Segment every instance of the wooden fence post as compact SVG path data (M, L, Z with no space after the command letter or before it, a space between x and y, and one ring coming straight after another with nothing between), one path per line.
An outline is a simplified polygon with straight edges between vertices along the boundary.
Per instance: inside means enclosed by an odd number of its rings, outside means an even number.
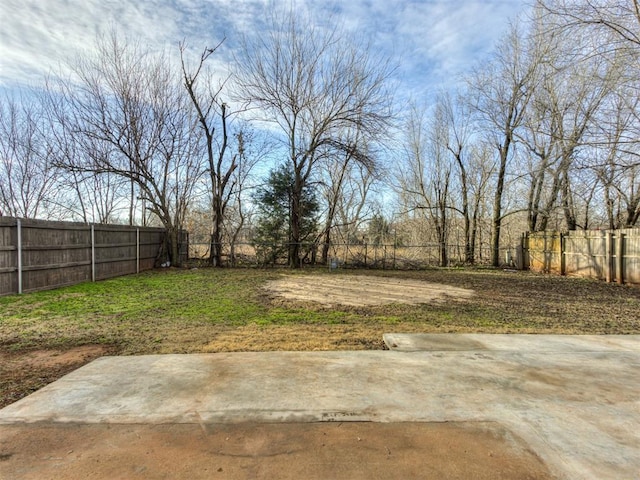
M605 260L604 264L605 268L605 278L608 283L613 282L613 257L612 259L613 251L613 234L611 231L607 231L605 235L606 235L605 248Z
M542 273L551 273L551 267L550 269L551 262L549 258L549 232L543 232L544 243L542 245Z
M22 250L22 235L21 220L16 218L17 238L17 253L18 287L18 294L23 294L23 282Z
M624 284L624 240L625 234L620 230L618 230L616 250L616 279L619 284Z

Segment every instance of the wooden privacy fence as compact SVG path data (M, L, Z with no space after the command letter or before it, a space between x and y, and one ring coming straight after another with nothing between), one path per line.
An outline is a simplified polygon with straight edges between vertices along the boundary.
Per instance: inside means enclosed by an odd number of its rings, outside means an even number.
M166 230L160 228L86 224L0 217L0 295L28 292L47 289L89 281L94 281L134 273L153 268L162 249Z
M571 231L567 233L551 232L540 232L523 234L522 247L518 256L518 263L520 267L546 273L556 273L564 275L575 275L594 278L612 282L635 284L640 284L640 229L622 229L618 230L586 231Z

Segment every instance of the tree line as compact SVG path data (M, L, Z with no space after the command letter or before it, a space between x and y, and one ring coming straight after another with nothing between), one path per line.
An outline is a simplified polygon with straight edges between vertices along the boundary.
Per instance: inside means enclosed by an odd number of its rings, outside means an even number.
M498 266L506 228L534 231L634 227L640 219L640 110L640 10L638 0L596 1L539 0L524 17L512 23L488 59L470 67L458 88L406 103L394 88L394 66L356 36L329 22L317 23L304 12L273 13L267 30L244 37L228 76L221 78L213 65L225 42L194 52L184 41L172 52L158 52L115 33L99 38L95 52L77 58L69 75L50 76L44 89L5 97L0 104L0 215L56 218L103 223L119 221L160 224L168 231L168 258L176 262L178 232L199 217L209 236L209 261L214 266L223 265L223 244L234 246L242 232L251 225L256 245L282 245L267 255L285 256L290 267L300 267L304 261L327 261L332 243L359 240L378 224L394 229L394 241L432 241L439 245L440 263L447 266L452 235L464 243L465 263L475 263L482 244L490 245L491 263Z

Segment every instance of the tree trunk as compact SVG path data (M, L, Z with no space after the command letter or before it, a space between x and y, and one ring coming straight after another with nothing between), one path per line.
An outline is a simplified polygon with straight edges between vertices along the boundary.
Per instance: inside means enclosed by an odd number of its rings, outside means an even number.
M222 250L221 239L222 221L223 215L221 202L219 197L215 195L213 202L214 217L213 220L213 230L211 235L210 254L209 262L211 266L216 267L222 266Z
M448 254L446 233L446 229L442 227L438 227L437 230L439 245L439 252L440 254L439 263L441 267L446 267L448 264Z
M328 256L330 248L331 234L331 228L332 230L335 214L336 206L335 204L337 200L334 200L330 206L327 216L327 220L325 228L323 245L322 250L322 255L321 260L324 265L328 264Z
M633 199L628 203L627 208L627 219L624 225L628 228L634 227L640 218L640 196Z
M238 240L239 235L244 225L245 220L242 208L241 199L239 194L238 201L238 207L239 221L237 226L234 230L230 243L230 261L231 267L237 267L236 251L236 247Z
M492 234L491 238L492 252L492 265L497 268L500 264L500 240L502 216L502 212L501 212L505 178L507 157L510 144L510 136L506 137L504 146L500 148L500 165L494 199L492 222Z
M462 211L464 222L465 255L465 263L470 264L474 264L474 256L471 238L471 221L469 209L469 200L467 174L460 152L454 155L460 170L460 176L462 195Z
M447 242L448 238L447 212L447 207L446 203L447 195L447 191L445 186L445 191L443 197L439 200L440 220L440 224L437 230L440 247L440 266L444 267L448 266L448 249Z
M301 223L302 219L301 204L303 185L299 173L296 168L294 183L291 194L291 205L289 245L288 251L289 253L288 258L289 268L301 268L300 251Z
M324 238L322 250L321 259L322 264L327 265L328 263L328 256L330 248L330 228L327 228L324 233Z
M135 183L133 179L131 179L130 182L130 196L129 217L129 225L132 226L134 225L134 216L135 194Z
M531 187L528 206L529 213L528 215L529 231L545 230L549 215L549 207L544 209L545 214L540 215L540 206L542 195L542 193L548 161L546 155L541 163L539 177L535 178ZM544 226L538 227L538 221L541 216Z
M467 186L466 174L462 174L462 179L463 209L464 225L465 253L465 263L470 264L474 264L474 255L471 235L471 221L469 209L468 191Z
M572 231L577 229L577 221L575 211L575 207L573 203L572 193L571 193L570 189L568 173L568 169L563 170L562 189L562 203L565 216L566 225L568 230Z
M472 220L469 245L470 243L470 250L471 254L470 263L471 265L475 264L475 250L477 241L478 225L478 220L479 202L476 202L476 205Z
M172 266L180 266L179 247L179 232L177 228L173 227L169 227L167 230L169 237L169 247L168 251L169 255L169 260Z
M216 267L221 266L221 241L219 235L219 231L215 226L213 232L210 237L210 253L209 262L211 266Z

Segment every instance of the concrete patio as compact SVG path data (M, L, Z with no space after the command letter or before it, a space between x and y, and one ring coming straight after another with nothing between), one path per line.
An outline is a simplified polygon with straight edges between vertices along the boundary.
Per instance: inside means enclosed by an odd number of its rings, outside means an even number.
M585 479L640 479L640 336L596 336L441 334L419 335L388 334L383 338L391 351L359 351L238 353L120 357L102 357L0 411L0 478L49 478L65 472L71 475L79 461L82 445L73 447L73 455L51 454L70 427L93 432L97 448L109 444L109 431L127 441L122 428L166 428L181 425L211 434L237 426L257 428L318 428L318 422L334 422L354 429L366 427L356 422L376 422L368 427L373 449L374 437L405 435L408 429L442 424L500 439L502 447L540 462L540 478ZM355 478L354 472L362 473L362 478L389 478L379 467L355 454L337 470L331 470L331 458L319 457L317 451L295 461L306 466L287 476L281 469L281 478L334 476L338 478ZM233 465L225 463L221 478L252 478L260 464L254 462L252 469L230 473ZM396 431L383 433L374 429L376 424L396 425ZM145 469L130 478L157 478ZM334 456L351 447L355 453L362 441L341 447ZM40 436L36 452L27 451L36 434ZM296 432L279 432L280 438L295 439ZM433 478L448 474L433 470ZM457 447L453 444L450 451L455 457ZM397 470L399 478L410 473ZM428 439L429 431L419 433ZM291 453L293 445L283 449Z

